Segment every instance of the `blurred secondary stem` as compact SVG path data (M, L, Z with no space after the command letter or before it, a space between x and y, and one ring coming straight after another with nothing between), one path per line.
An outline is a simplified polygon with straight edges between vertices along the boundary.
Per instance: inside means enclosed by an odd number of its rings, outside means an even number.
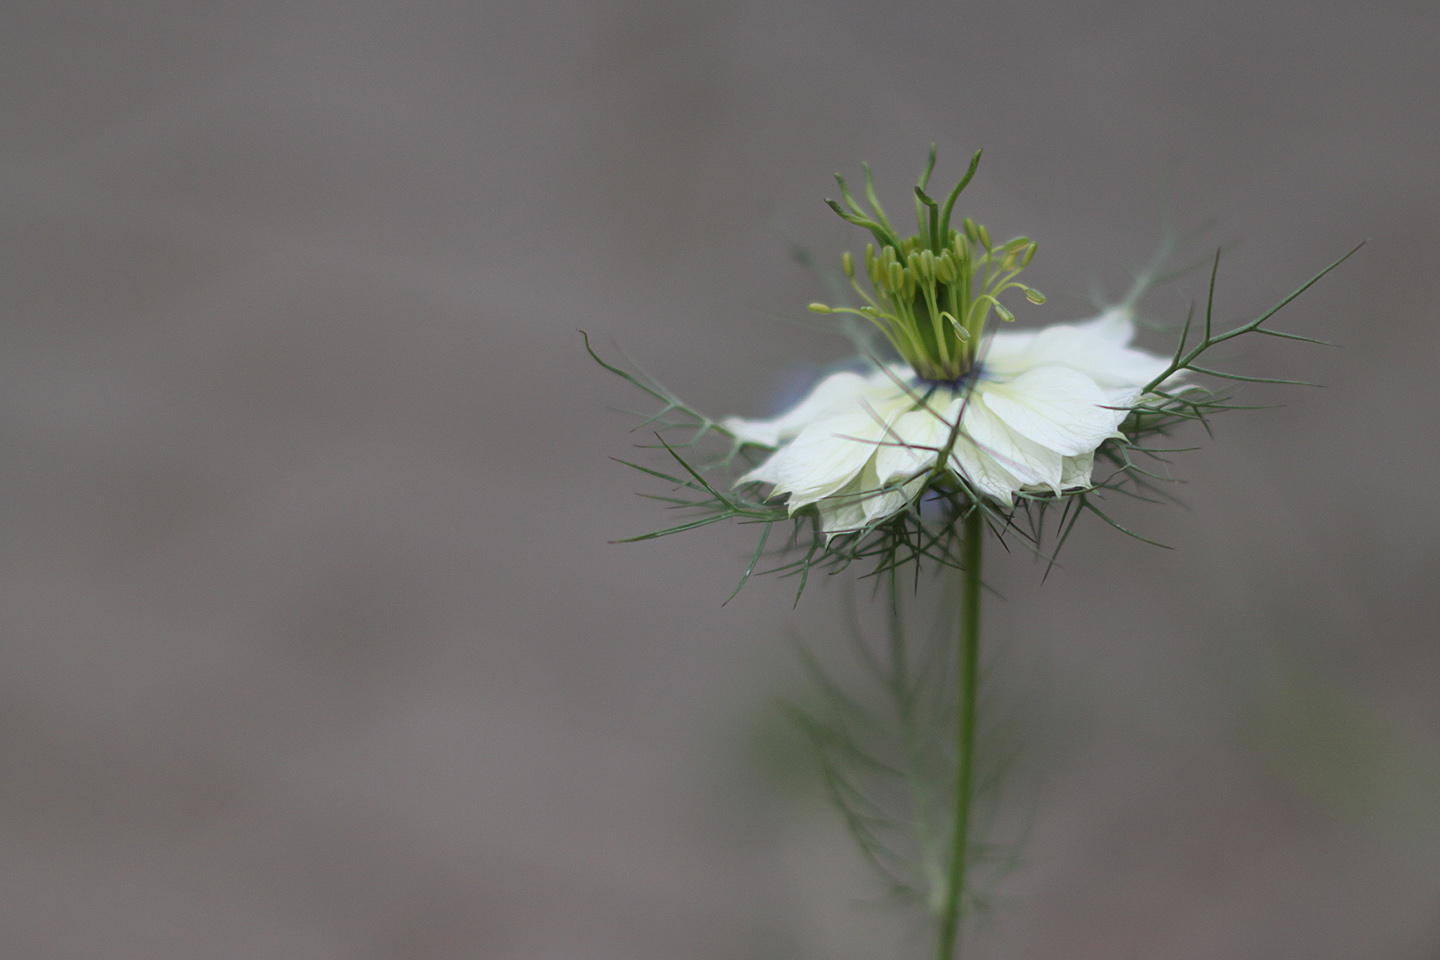
M956 764L952 841L946 894L941 915L938 960L953 960L956 954L962 909L968 851L976 730L982 550L985 522L980 508L974 506L965 520L963 550L963 578L959 652L957 657Z

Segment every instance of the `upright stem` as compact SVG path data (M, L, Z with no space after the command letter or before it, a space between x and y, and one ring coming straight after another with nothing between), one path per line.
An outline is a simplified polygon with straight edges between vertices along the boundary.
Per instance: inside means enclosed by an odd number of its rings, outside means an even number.
M969 836L976 730L982 550L985 525L980 509L973 508L965 521L963 552L963 587L959 650L957 658L956 763L953 827L948 880L941 919L937 960L953 960L956 954L964 892Z

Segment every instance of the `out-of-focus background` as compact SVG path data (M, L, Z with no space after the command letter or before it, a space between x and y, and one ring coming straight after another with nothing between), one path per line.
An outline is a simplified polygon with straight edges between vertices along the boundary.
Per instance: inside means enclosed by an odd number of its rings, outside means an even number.
M721 607L753 544L747 530L718 528L641 546L606 544L665 521L624 467L633 394L584 356L580 328L714 413L770 414L848 345L796 322L824 288L789 255L792 239L829 262L863 239L824 208L834 173L873 163L884 197L901 210L931 140L948 186L977 147L986 153L965 208L997 233L1041 240L1031 277L1052 299L1022 324L1084 317L1092 289L1116 297L1157 246L1167 218L1183 231L1214 222L1191 256L1225 242L1217 315L1247 320L1364 237L1370 245L1281 316L1281 327L1339 344L1247 343L1226 360L1240 372L1318 381L1324 389L1256 387L1241 397L1280 408L1227 415L1176 464L1189 510L1117 504L1117 517L1176 549L1153 549L1087 520L1049 581L1025 554L995 555L987 642L1003 651L1005 701L1030 716L1033 835L980 940L1002 958L1433 958L1440 954L1440 650L1435 623L1440 534L1435 257L1440 234L1439 15L1432 3L831 2L134 2L58 1L12 5L3 15L0 409L0 955L13 959L634 960L906 957L921 943L884 913L773 705L803 693L785 637L832 644L841 589L821 583L792 611L793 582L761 580ZM1196 273L1153 293L1146 314L1174 324L1205 285Z

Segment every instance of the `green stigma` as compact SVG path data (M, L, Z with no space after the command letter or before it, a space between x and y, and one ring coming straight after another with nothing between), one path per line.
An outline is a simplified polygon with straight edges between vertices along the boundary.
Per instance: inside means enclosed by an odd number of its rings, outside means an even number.
M835 174L847 209L832 199L825 202L842 218L869 231L876 241L865 246L863 265L870 288L869 292L857 281L854 257L847 251L841 259L845 275L866 305L856 308L810 304L810 309L820 313L843 312L855 313L874 324L922 379L938 381L957 381L971 369L987 318L992 311L1004 321L1014 321L1013 313L999 301L1000 294L1018 288L1031 303L1044 303L1044 295L1014 279L1036 255L1037 243L1021 236L996 246L985 227L966 217L958 230L950 227L954 204L977 170L981 152L975 154L966 173L941 204L924 192L937 158L934 144L914 192L918 233L901 238L890 222L876 194L869 165L863 165L868 210L857 203L843 177Z

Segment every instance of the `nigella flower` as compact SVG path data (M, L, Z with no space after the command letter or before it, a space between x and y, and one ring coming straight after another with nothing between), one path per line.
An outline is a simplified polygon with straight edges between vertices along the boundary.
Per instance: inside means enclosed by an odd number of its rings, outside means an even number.
M1017 279L1036 255L1037 244L1026 236L996 243L986 227L965 216L950 225L957 199L977 170L979 154L942 203L925 193L935 157L934 149L914 191L915 233L899 233L881 205L866 167L863 206L837 174L843 204L827 200L837 214L872 235L860 258L845 252L840 263L856 298L853 306L810 305L815 313L853 313L885 341L861 346L869 366L826 376L791 410L773 419L711 419L653 381L595 359L660 402L661 408L643 421L669 459L666 469L629 465L672 486L656 498L679 512L679 523L630 539L650 539L729 520L757 525L761 534L741 586L761 563L773 527L795 521L788 549L799 548L801 556L772 569L797 572L801 591L815 562L839 569L859 560L874 560L878 571L923 561L963 567L983 525L1001 535L1016 534L1039 546L1048 505L1062 505L1056 551L1086 511L1130 534L1101 508L1107 491L1163 500L1170 447L1148 442L1231 406L1226 392L1205 385L1210 380L1275 383L1295 382L1229 373L1197 363L1212 348L1249 333L1310 342L1313 338L1266 327L1269 319L1350 255L1346 254L1255 319L1222 331L1212 323L1218 251L1202 317L1188 316L1172 354L1162 358L1133 347L1135 305L1166 262L1168 244L1121 303L1091 319L1028 330L994 329L1015 320L1014 307L1045 304L1045 296Z
M967 217L951 229L954 202L975 173L980 154L942 204L925 193L935 148L914 190L916 233L898 234L878 199L867 167L863 208L837 175L845 206L827 200L838 215L871 233L860 279L851 253L841 263L857 299L855 306L811 305L817 313L852 313L872 325L888 346L860 345L868 366L827 375L793 408L774 419L711 419L654 381L605 362L585 343L596 362L648 394L660 407L641 422L660 468L620 461L669 487L651 497L677 512L674 524L629 540L647 540L734 520L757 531L756 545L732 598L757 571L797 576L797 603L813 567L839 572L861 562L887 596L885 644L872 644L856 631L853 645L879 696L851 695L807 652L802 660L817 682L821 710L796 715L819 752L831 795L864 854L892 890L928 907L936 932L934 957L953 959L962 941L962 922L977 901L976 869L994 862L995 838L982 838L972 815L977 800L996 789L1000 769L981 770L981 616L983 548L988 538L1022 539L1053 561L1085 512L1137 538L1105 511L1107 492L1163 500L1170 445L1149 442L1234 405L1208 381L1295 383L1233 373L1197 363L1212 348L1250 333L1318 343L1313 338L1264 326L1269 319L1350 255L1343 256L1257 318L1225 329L1214 324L1217 252L1202 316L1188 315L1171 356L1162 358L1134 348L1134 307L1165 262L1164 249L1122 303L1088 320L1023 331L986 329L988 320L1013 321L1018 292L1032 305L1046 302L1041 293L1016 280L1038 249L1026 236L995 244L986 228ZM907 565L942 567L959 572L956 593L919 649L908 647L905 608L918 592L898 574ZM770 537L776 527L793 529L781 546ZM1050 506L1059 506L1058 524L1045 526Z
M1129 346L1135 330L1129 308L1117 307L1088 322L1055 325L1032 332L999 331L988 336L968 372L952 381L926 380L904 364L892 364L865 374L845 371L825 377L795 408L772 420L729 419L723 424L739 441L777 449L739 481L773 484L772 497L786 496L791 514L814 503L826 534L863 529L908 508L928 485L947 471L974 492L1009 508L1018 492L1048 492L1056 496L1090 486L1094 452L1105 440L1124 436L1117 431L1148 384L1167 369L1169 361Z
M996 246L985 228L966 217L960 230L949 227L953 204L976 170L979 154L942 206L925 193L934 153L914 192L918 233L902 238L887 219L866 167L867 211L855 201L842 178L838 178L848 210L830 200L837 214L869 231L880 246L868 244L863 258L870 289L861 288L850 253L842 258L845 274L864 305L858 308L811 305L820 313L850 312L874 324L904 362L878 366L871 374L837 373L825 379L795 408L774 420L727 420L723 425L739 442L777 449L739 482L772 484L771 498L785 496L790 514L815 504L825 534L864 530L909 508L931 485L962 486L965 495L1012 508L1017 492L1047 492L1056 497L1090 486L1095 451L1105 440L1124 436L1118 430L1144 392L1168 372L1169 361L1132 348L1133 322L1129 306L1113 309L1088 322L1056 325L1036 332L986 332L987 318L1015 319L999 297L1015 288L1032 304L1043 304L1043 295L1015 279L1036 254L1036 243L1022 236Z

